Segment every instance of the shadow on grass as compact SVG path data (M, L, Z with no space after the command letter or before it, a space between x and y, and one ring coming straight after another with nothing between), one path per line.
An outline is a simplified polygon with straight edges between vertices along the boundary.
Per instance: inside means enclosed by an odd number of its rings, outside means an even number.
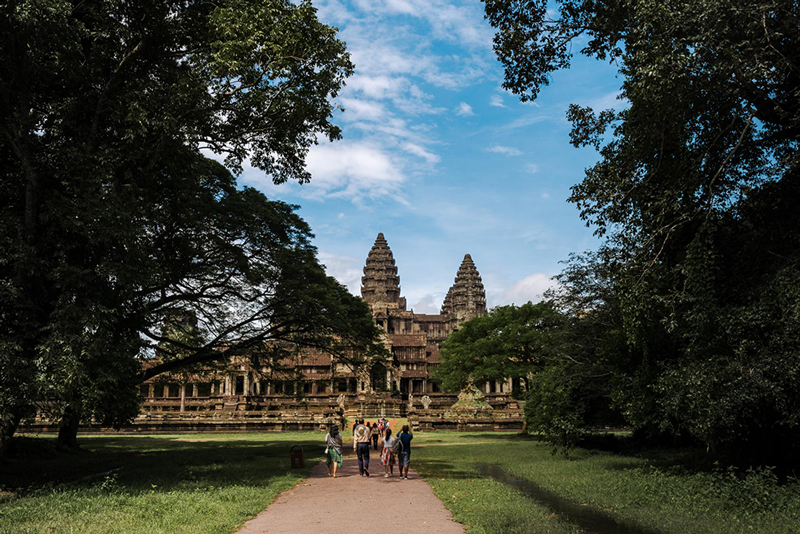
M97 485L112 470L118 487L130 491L151 490L168 491L179 488L219 488L229 486L268 486L272 478L294 474L305 476L322 457L323 448L316 437L299 437L295 441L242 440L184 441L180 439L136 436L122 437L94 438L85 442L86 449L71 453L60 453L50 446L51 438L24 438L22 454L0 466L1 489L12 491L21 495L33 491L61 486L82 487ZM291 469L290 448L293 444L303 447L306 467L302 469Z
M513 477L497 466L488 464L481 464L476 466L481 474L514 488L533 501L550 509L562 519L577 526L583 532L595 534L660 534L660 531L633 525L617 519L606 513L588 506L576 504L561 497L555 493L542 488L534 482Z

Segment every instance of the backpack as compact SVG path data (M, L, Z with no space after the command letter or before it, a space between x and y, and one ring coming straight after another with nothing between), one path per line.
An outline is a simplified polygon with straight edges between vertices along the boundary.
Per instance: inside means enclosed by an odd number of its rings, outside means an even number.
M398 457L404 451L404 447L402 441L397 437L392 447L392 451L395 456Z

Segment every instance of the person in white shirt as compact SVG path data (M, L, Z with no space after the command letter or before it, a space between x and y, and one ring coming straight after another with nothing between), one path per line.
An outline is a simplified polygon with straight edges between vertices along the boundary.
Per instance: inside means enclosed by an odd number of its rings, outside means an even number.
M383 444L381 455L381 463L385 468L385 477L393 476L393 469L395 462L393 447L396 439L391 435L392 433L391 429L387 428L385 432L385 436L382 440Z

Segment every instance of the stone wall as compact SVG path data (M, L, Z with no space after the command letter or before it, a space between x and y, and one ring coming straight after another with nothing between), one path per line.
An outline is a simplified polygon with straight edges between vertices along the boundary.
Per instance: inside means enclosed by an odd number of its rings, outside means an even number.
M372 420L382 417L389 419L408 418L413 428L418 431L453 430L467 431L476 430L521 431L523 427L522 404L506 394L487 394L482 398L491 408L483 410L454 412L452 408L459 398L455 395L442 393L422 396L411 396L404 400L398 394L351 394L334 397L330 395L311 396L300 399L277 396L224 396L184 399L184 411L180 412L181 400L176 398L148 398L144 400L142 412L123 432L144 433L304 431L323 430L332 422L341 422L343 416L349 425L357 418ZM38 419L24 427L27 432L56 432L58 425L45 419ZM116 432L91 424L81 426L81 432Z

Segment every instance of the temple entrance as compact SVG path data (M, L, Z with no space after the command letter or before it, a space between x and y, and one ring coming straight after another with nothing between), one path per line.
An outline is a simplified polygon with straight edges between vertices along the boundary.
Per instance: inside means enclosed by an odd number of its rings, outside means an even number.
M401 394L408 394L410 390L409 388L410 384L410 380L407 378L400 378L399 385Z
M376 363L372 368L370 372L370 380L373 390L378 391L387 391L387 380L386 382L387 372L386 367L381 363Z
M235 395L244 395L244 376L235 376Z

